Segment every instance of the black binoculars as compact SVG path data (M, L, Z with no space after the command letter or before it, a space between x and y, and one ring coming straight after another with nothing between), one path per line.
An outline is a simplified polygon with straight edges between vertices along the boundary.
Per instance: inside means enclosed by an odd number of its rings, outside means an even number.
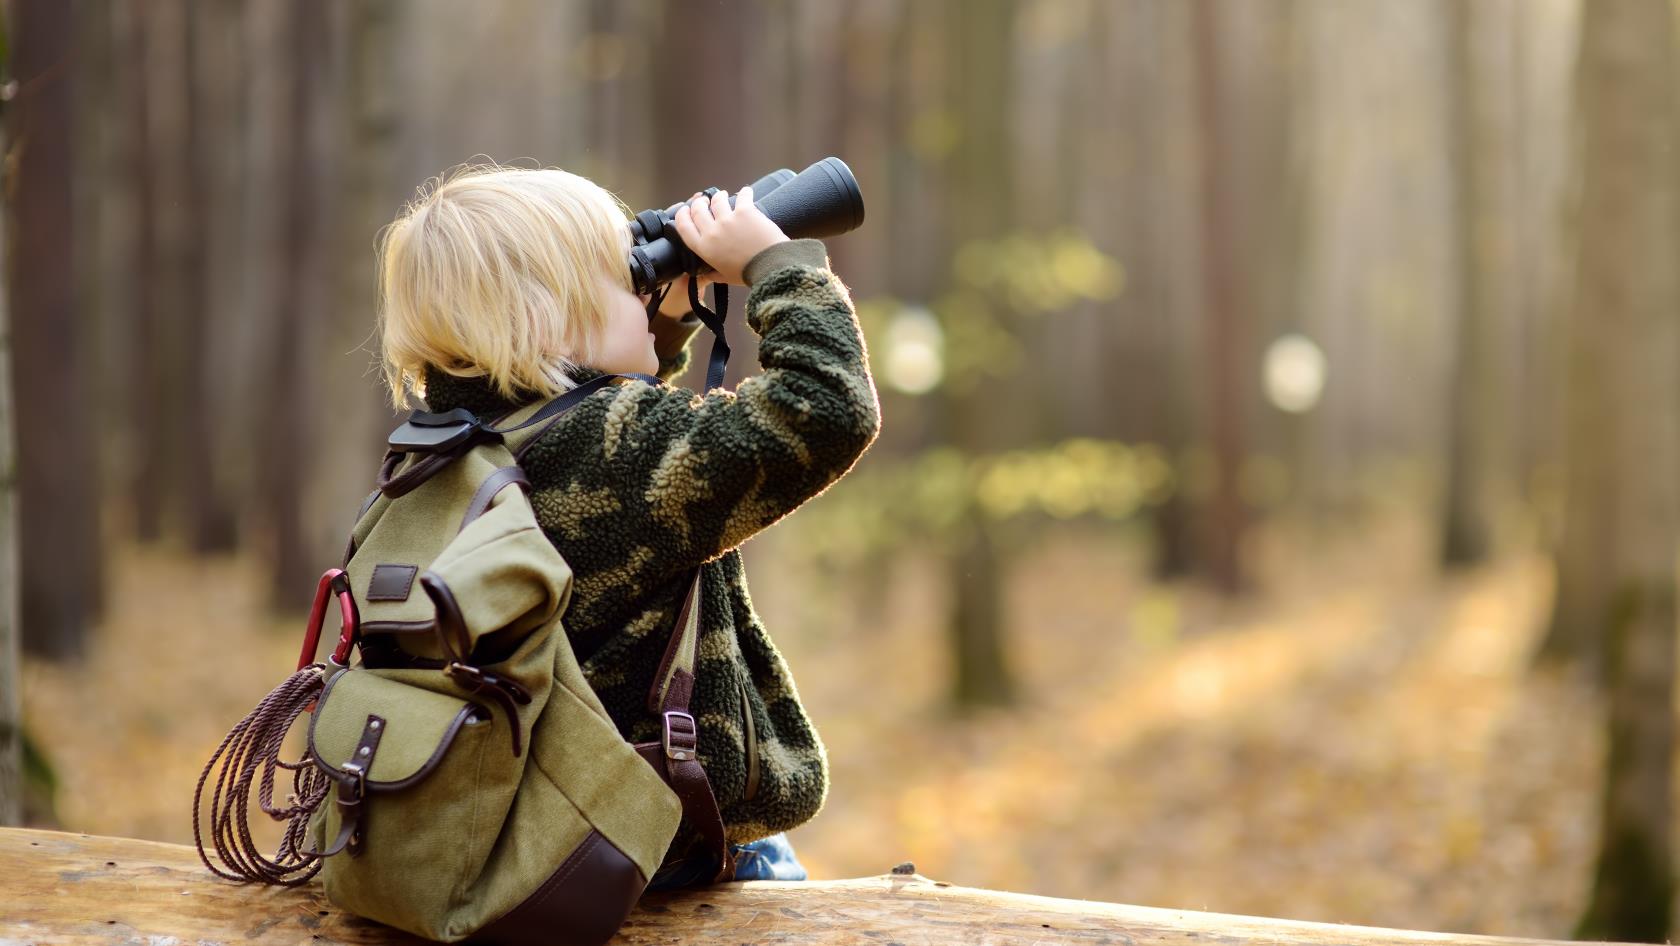
M830 236L856 229L864 221L864 205L857 182L847 165L837 157L827 157L796 174L785 168L770 173L751 183L755 205L791 238ZM662 210L651 209L638 212L630 225L633 244L628 261L636 293L654 295L659 287L686 273L702 274L711 268L685 245L674 224L675 213L685 204L680 202ZM711 196L719 190L712 186L701 193Z

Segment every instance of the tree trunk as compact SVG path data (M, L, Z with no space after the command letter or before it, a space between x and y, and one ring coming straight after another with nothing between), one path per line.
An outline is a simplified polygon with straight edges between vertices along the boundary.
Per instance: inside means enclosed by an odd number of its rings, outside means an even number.
M148 257L143 264L149 272L142 289L147 293L139 354L145 375L136 407L134 455L140 538L145 541L183 542L192 547L191 526L199 476L188 468L203 461L195 457L196 418L201 414L191 403L198 390L197 317L191 313L203 306L198 290L200 236L195 218L196 191L203 185L191 160L192 75L188 45L192 11L187 0L150 3L135 18L145 50L137 59L144 72L138 82L145 86L146 153L143 158Z
M187 0L182 18L184 93L182 133L174 140L180 147L170 165L184 170L185 231L181 236L181 283L179 319L182 324L183 409L180 419L184 460L180 467L184 488L181 495L189 548L200 553L231 551L237 538L235 512L219 476L218 398L213 383L219 375L215 361L213 312L210 306L213 200L217 194L215 164L224 142L216 94L231 77L206 69L206 47L217 40L214 20L224 14L223 4Z
M1302 172L1298 149L1302 89L1295 83L1302 5L1294 0L1275 0L1265 4L1226 4L1219 7L1224 56L1230 67L1224 71L1224 113L1229 116L1227 138L1235 179L1230 186L1237 227L1231 238L1241 294L1237 302L1244 327L1235 361L1245 368L1236 399L1238 421L1244 433L1240 470L1255 456L1268 456L1286 466L1299 463L1306 416L1278 410L1261 397L1258 370L1270 342L1289 332L1309 332L1299 305L1303 216L1300 212L1308 174ZM1281 505L1286 496L1284 481L1253 496L1238 491L1243 504Z
M324 564L312 554L304 519L304 457L310 431L328 408L314 392L307 343L311 336L311 297L304 290L323 275L320 256L312 250L321 235L317 211L320 205L315 127L317 104L315 73L324 64L325 12L320 0L302 0L292 5L284 19L289 35L290 81L282 121L287 158L283 172L284 199L279 203L281 263L270 328L272 341L268 391L290 393L288 409L269 413L260 471L270 531L270 603L277 611L304 607Z
M1565 491L1562 525L1555 553L1555 594L1546 634L1535 656L1540 663L1575 665L1594 681L1601 679L1604 669L1601 623L1611 600L1610 556L1616 540L1605 507L1613 497L1617 472L1609 438L1612 430L1602 422L1618 410L1609 390L1614 369L1603 349L1605 341L1601 327L1585 323L1572 312L1567 329L1567 394L1563 408Z
M1672 264L1680 254L1680 186L1673 161L1677 145L1673 18L1668 0L1626 0L1613 4L1586 4L1583 11L1578 83L1583 145L1579 279L1572 317L1579 333L1595 332L1611 412L1595 420L1604 430L1616 486L1603 495L1570 496L1570 502L1589 501L1608 522L1614 540L1608 548L1611 595L1589 614L1608 645L1609 753L1603 798L1601 846L1590 903L1577 935L1662 942L1669 935L1673 880L1670 814L1674 727L1676 549L1680 534L1680 425L1670 407L1680 401L1680 275Z
M1447 469L1440 553L1441 566L1452 570L1476 564L1487 558L1489 538L1484 505L1485 467L1491 439L1487 377L1490 369L1484 327L1487 317L1481 298L1486 274L1486 227L1481 210L1480 164L1484 162L1477 139L1477 90L1472 60L1474 16L1472 0L1446 0L1449 73L1446 89L1453 179L1456 187L1452 220L1454 247L1451 256L1459 266L1456 321L1456 348L1451 374L1451 395L1448 399Z
M962 138L949 159L950 196L946 210L949 229L944 238L946 272L955 272L949 263L962 243L996 238L1005 232L1014 203L1013 172L1009 158L1011 52L1017 9L1013 0L988 0L945 8L955 22L951 80L948 89ZM1011 703L1015 688L1004 648L1006 567L996 524L984 521L987 512L971 498L948 563L953 600L949 635L954 649L953 701L960 708ZM947 422L950 439L967 457L982 455L997 449L994 383L959 382L946 387ZM991 314L956 312L951 317L1009 318L1000 299Z
M297 469L311 489L303 514L309 526L304 535L316 575L340 556L361 504L371 489L388 434L398 424L377 373L368 368L377 358L379 340L370 333L377 304L375 238L380 228L389 223L407 195L395 169L406 138L400 90L406 87L397 58L407 4L396 0L362 0L338 11L347 40L345 84L333 97L341 172L330 220L337 249L324 273L331 281L331 293L322 299L327 316L303 336L320 355L309 360L321 401L318 409L333 422L308 426L309 454L298 458Z
M1510 24L1502 33L1510 39L1510 67L1514 97L1510 157L1515 168L1508 175L1511 238L1509 276L1510 298L1518 329L1510 399L1501 405L1503 425L1514 433L1517 448L1513 462L1524 497L1536 508L1539 539L1546 548L1556 548L1562 527L1554 497L1553 469L1560 471L1565 400L1560 357L1570 293L1566 289L1573 272L1573 253L1569 245L1577 228L1558 225L1571 192L1568 155L1575 136L1570 133L1570 69L1577 47L1574 16L1560 16L1560 11L1575 12L1571 6L1515 2Z
M1620 477L1612 419L1637 406L1617 399L1614 389L1621 371L1607 329L1594 318L1592 306L1619 305L1623 294L1612 281L1616 263L1600 234L1623 223L1607 213L1597 191L1614 188L1616 175L1625 173L1600 139L1609 134L1608 117L1593 110L1583 128L1582 162L1594 168L1583 167L1576 232L1570 242L1577 261L1566 329L1566 397L1563 404L1564 504L1561 530L1555 555L1556 589L1546 635L1535 655L1539 662L1576 665L1596 681L1605 675L1603 627L1616 591L1611 561L1617 544L1611 508ZM1592 16L1583 14L1575 93L1581 109L1595 110L1602 103L1617 101L1615 92L1590 69L1607 69L1618 48L1594 49L1590 64L1587 58L1590 25L1595 42L1602 40L1605 11L1591 4ZM1610 240L1619 251L1630 239L1619 235Z
M14 363L7 291L11 252L8 228L0 226L0 475L0 561L0 826L22 824L24 784L22 748L22 713L20 683L21 652L18 591L18 506L14 472L17 465L16 436L11 377ZM0 172L0 221L10 221L10 209L3 201L4 196L15 192L11 182ZM10 143L0 128L0 155L8 152Z
M950 632L955 664L952 697L958 707L1009 705L1015 699L1015 686L1005 653L1006 621L1004 589L1000 586L1004 573L997 560L999 543L994 526L986 521L982 512L974 511L960 535L951 566L954 582Z
M106 400L96 379L104 373L99 346L108 296L118 294L104 278L104 241L110 232L104 211L111 201L106 185L106 156L114 145L114 117L120 108L114 80L114 13L110 3L99 0L68 0L76 22L71 68L75 75L71 106L71 277L76 283L76 362L63 367L81 388L82 413L65 419L75 427L70 456L86 455L86 473L79 464L70 487L79 494L86 518L87 558L95 568L77 583L89 621L104 613L104 527L101 512L104 507L104 438L111 409L120 400Z
M667 118L658 124L654 137L655 200L661 207L685 200L696 191L713 185L734 192L760 171L743 168L738 163L755 125L740 108L713 108L703 103L738 102L744 93L745 55L710 56L702 68L695 68L694 50L750 46L743 37L753 26L745 4L705 5L680 3L664 5L654 69L652 108ZM746 292L737 286L730 299L735 317L728 319L726 336L732 352L724 386L730 387L757 371L756 338L741 318ZM696 390L703 388L711 339L704 331L694 342L694 355L684 382Z
M28 0L14 5L15 78L21 93L8 107L10 155L17 177L8 182L16 196L10 223L16 228L7 243L15 248L10 278L18 455L19 536L29 554L21 558L21 614L24 647L54 660L80 655L89 624L96 616L97 590L101 580L98 526L97 457L89 416L82 326L75 306L72 207L73 5L51 0Z
M156 9L127 9L127 80L131 92L132 128L130 182L134 190L133 333L134 382L131 399L125 404L134 438L128 442L129 496L135 538L144 543L161 538L164 516L163 491L165 450L160 441L165 411L158 408L164 401L165 379L158 367L161 357L160 255L158 251L158 189L154 167L152 117L155 99L149 24Z
M1237 594L1246 586L1240 552L1249 514L1241 494L1241 475L1245 451L1243 424L1247 376L1243 320L1236 307L1243 296L1241 269L1232 237L1239 224L1232 187L1234 142L1228 141L1229 108L1223 82L1223 44L1213 0L1196 0L1191 12L1196 72L1196 118L1200 131L1202 277L1204 286L1206 364L1209 382L1208 414L1215 475L1214 490L1207 519L1207 570L1215 585L1226 594Z
M267 255L264 248L247 239L252 201L260 199L262 170L250 148L249 132L254 120L249 102L254 68L246 27L250 17L246 1L201 4L198 92L208 146L206 178L201 185L209 207L204 236L206 317L203 322L203 382L207 396L201 425L208 431L211 470L203 476L213 499L200 505L195 532L200 552L245 545L248 513L260 508L264 502L254 487L255 460L242 414L247 404L249 339L266 320L265 300L250 271Z
M1610 692L1609 748L1600 814L1601 835L1591 900L1573 936L1577 939L1622 939L1667 943L1674 883L1670 834L1671 808L1669 800L1674 731L1672 707L1676 607L1672 577L1651 575L1622 582L1604 629Z
M1135 371L1104 370L1105 399L1142 405L1133 435L1160 446L1176 472L1181 472L1192 441L1192 416L1196 409L1189 339L1199 321L1185 263L1189 242L1178 225L1192 187L1182 159L1181 104L1187 91L1172 67L1185 43L1179 17L1183 11L1169 0L1148 0L1126 15L1109 13L1125 42L1115 62L1139 61L1140 65L1121 77L1124 134L1134 155L1131 172L1120 185L1127 205L1139 207L1140 213L1126 215L1134 248L1119 258L1128 266L1127 287L1121 302L1137 331L1111 325L1105 353L1111 359L1135 344L1138 353L1127 361ZM1197 540L1191 506L1182 475L1164 501L1150 508L1149 522L1153 540L1151 570L1157 580L1188 578L1195 568Z

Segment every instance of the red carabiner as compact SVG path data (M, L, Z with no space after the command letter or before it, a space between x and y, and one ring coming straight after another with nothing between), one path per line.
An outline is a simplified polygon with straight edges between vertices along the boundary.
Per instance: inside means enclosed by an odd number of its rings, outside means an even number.
M347 667L351 649L355 642L359 625L359 618L346 573L342 569L334 568L325 572L320 579L312 605L302 649L297 669L301 670L312 662L319 643L320 633L324 623L328 595L336 593L339 601L341 614L341 634L330 660L341 667Z

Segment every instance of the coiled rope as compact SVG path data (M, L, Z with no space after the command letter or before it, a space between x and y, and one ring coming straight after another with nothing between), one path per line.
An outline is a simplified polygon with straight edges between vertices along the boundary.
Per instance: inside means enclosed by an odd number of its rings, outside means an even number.
M333 783L306 754L292 764L279 759L283 740L297 718L318 698L324 686L325 666L315 663L298 671L272 691L223 740L199 777L194 794L193 826L198 854L211 873L230 880L296 887L312 879L322 866L319 853L303 848L310 816L327 795ZM252 783L259 770L258 800L261 810L277 821L289 821L274 860L267 859L256 849L249 823L249 803ZM207 855L199 821L204 787L221 762L209 806L212 845L227 870L220 869ZM275 808L272 801L276 768L292 771L291 807Z

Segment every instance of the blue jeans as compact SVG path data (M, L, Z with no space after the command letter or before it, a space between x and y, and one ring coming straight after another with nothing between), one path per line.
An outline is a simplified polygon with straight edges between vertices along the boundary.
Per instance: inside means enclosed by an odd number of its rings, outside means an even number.
M742 845L730 845L737 856L737 865L733 881L764 880L797 881L806 880L808 875L798 860L784 832ZM707 882L716 869L716 862L702 855L673 863L657 871L646 889L650 891L674 889Z

